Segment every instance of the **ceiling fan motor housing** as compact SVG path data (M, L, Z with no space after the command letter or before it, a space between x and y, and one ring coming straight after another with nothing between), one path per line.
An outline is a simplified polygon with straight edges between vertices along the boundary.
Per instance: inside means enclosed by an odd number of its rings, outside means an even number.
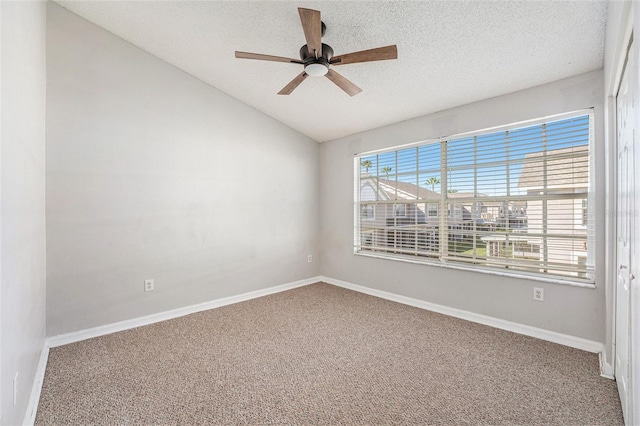
M306 44L301 47L299 52L301 59L306 65L307 61L313 61L317 58L309 51ZM328 45L322 42L322 56L318 58L319 60L323 59L327 62L332 58L334 53L333 49Z

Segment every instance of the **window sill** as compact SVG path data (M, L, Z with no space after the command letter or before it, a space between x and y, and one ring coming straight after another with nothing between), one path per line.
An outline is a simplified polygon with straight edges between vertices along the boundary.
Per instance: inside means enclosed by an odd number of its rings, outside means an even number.
M583 281L585 280L578 281L569 279L565 279L557 277L547 277L534 274L529 274L525 272L508 272L480 266L472 267L451 263L445 263L426 260L415 260L399 256L381 255L372 253L354 252L354 254L358 256L410 263L471 272L521 279L565 285L583 288L595 289L597 284Z

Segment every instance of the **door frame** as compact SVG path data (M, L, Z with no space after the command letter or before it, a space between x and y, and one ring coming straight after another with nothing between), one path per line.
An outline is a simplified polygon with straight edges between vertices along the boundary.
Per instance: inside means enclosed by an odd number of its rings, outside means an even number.
M607 176L610 180L608 185L609 193L606 200L608 213L618 212L618 166L617 162L618 152L618 144L617 97L626 63L627 55L634 32L634 21L639 19L634 15L640 15L640 9L630 1L622 14L621 25L625 30L618 33L618 42L614 56L615 66L609 81L605 82L607 94L607 116L608 124L607 135L610 142L607 152L608 156L607 164L608 170ZM608 327L611 338L611 360L607 360L605 349L601 360L601 372L604 377L615 378L616 343L619 338L616 334L618 269L617 236L618 225L617 214L609 214L606 223L606 233L613 238L608 238L608 254L606 258L607 296L612 301ZM628 406L627 423L632 424L640 418L640 402L633 396L640 391L640 378L638 374L640 370L640 362L631 355L628 360L630 371L628 387ZM640 346L638 341L640 324L634 322L632 311L640 308L640 304L634 305L633 285L630 281L630 304L629 315L630 331L627 343L631 352L637 359L640 354L637 350ZM636 67L640 68L639 60L638 37L636 33L633 49L636 63ZM634 134L638 134L640 121L638 118L639 112L635 111ZM635 227L635 243L637 243L640 220L636 219L631 228ZM637 96L640 82L637 77L632 83L632 88ZM640 157L638 153L640 149L636 149L636 167L640 166ZM640 188L636 187L634 194L638 198Z
M626 115L625 121L628 125L625 134L625 142L623 147L620 137L620 108L626 109L629 104L633 105L635 87L634 76L637 72L637 66L632 38L626 51L621 83L616 94L616 164L617 168L616 179L616 248L615 263L617 274L615 284L615 344L614 367L618 390L625 420L627 424L634 424L633 402L634 388L632 381L632 371L633 351L631 347L633 340L633 319L632 298L634 294L632 290L633 253L635 236L633 218L631 213L634 209L636 188L634 179L635 147L633 135L635 131L635 110L630 114ZM630 141L627 134L630 129L632 133ZM622 366L625 371L618 371ZM627 96L621 101L621 96ZM625 299L619 299L623 294Z
M600 357L601 375L614 380L615 347L616 339L616 308L617 262L617 222L616 218L617 204L617 175L618 171L617 162L618 147L617 140L617 94L621 81L624 68L626 55L633 30L633 6L630 1L622 12L620 22L608 22L608 26L619 24L619 28L625 28L617 33L618 40L615 47L613 71L605 83L606 100L605 105L606 109L605 126L606 138L609 142L605 153L606 157L605 162L607 185L608 190L605 199L607 216L605 222L606 245L605 254L605 274L606 278L605 291L607 302L606 335L605 348Z

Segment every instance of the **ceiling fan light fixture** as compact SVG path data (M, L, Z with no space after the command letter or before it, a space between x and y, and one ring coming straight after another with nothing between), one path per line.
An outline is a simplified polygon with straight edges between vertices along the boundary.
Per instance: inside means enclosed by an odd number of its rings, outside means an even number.
M311 63L306 65L304 69L307 74L311 76L318 77L323 76L327 74L329 69L327 65L320 63Z

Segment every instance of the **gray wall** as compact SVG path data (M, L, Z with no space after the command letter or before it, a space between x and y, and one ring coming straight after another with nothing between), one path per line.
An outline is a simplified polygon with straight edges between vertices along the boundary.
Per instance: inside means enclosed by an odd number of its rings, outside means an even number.
M322 271L325 276L438 304L604 343L605 338L604 221L604 180L596 180L596 198L597 288L592 289L429 266L353 255L354 197L353 191L354 183L353 158L355 154L464 132L477 130L595 106L595 139L596 177L604 174L603 91L602 70L589 73L511 94L436 113L322 144L320 154L321 166ZM545 288L545 302L532 301L533 286Z
M46 157L47 249L47 332L49 336L89 328L312 277L319 273L319 262L307 263L307 254L319 255L319 144L69 12L49 2L47 44L47 153ZM143 293L143 280L155 278L155 291Z
M25 416L35 372L45 339L45 90L46 2L15 2L1 1L0 5L1 21L1 136L0 189L2 202L0 227L1 249L0 263L1 277L0 331L1 345L0 357L1 365L0 373L2 424L21 424ZM18 372L16 406L13 405L13 379Z

